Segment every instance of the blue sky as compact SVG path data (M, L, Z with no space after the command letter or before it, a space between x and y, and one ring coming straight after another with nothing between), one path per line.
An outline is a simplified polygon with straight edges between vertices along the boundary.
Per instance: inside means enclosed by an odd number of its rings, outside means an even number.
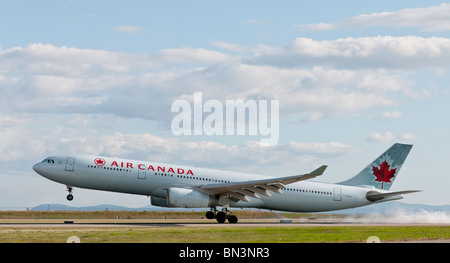
M307 172L326 163L330 166L319 181L340 182L358 172L396 141L415 145L392 190L419 189L424 192L407 196L404 202L440 205L450 203L450 177L445 165L450 161L449 118L450 4L439 1L230 1L224 3L210 1L2 1L0 11L0 164L0 207L30 207L44 203L65 203L65 187L41 178L30 169L32 165L53 154L70 152L108 155L268 174L278 176ZM280 101L280 139L277 145L270 147L260 146L258 136L174 136L169 125L174 115L169 108L176 99L193 97L194 92L202 92L204 99L230 100L275 99ZM72 205L92 205L106 203L139 207L149 203L146 197L92 191L77 189Z

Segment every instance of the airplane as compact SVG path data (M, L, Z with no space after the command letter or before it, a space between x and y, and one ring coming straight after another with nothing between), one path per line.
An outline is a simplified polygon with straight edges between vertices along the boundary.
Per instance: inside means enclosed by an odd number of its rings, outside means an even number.
M205 216L209 219L216 219L218 223L237 223L238 218L230 212L229 208L251 208L295 212L319 212L353 208L388 201L402 199L404 194L417 192L421 190L389 191L413 145L396 143L357 174L347 180L337 183L314 182L310 180L323 174L327 166L323 165L309 173L282 177L275 177L261 175L155 162L131 160L113 157L106 157L90 155L57 155L46 158L33 166L33 170L47 179L66 185L68 191L67 200L73 200L73 187L149 196L153 206L192 208L209 208ZM220 212L216 207L222 207Z

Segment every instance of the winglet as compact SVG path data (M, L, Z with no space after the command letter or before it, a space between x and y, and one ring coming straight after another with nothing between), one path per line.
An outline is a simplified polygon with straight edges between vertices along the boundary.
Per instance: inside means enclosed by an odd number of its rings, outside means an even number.
M316 177L317 176L319 176L323 174L327 167L327 165L323 165L321 166L310 173L308 175Z

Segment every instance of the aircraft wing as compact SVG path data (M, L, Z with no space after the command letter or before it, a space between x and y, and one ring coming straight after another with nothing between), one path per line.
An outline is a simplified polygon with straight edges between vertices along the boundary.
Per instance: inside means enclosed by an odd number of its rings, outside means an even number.
M219 196L219 200L227 197L231 200L236 202L240 200L248 202L251 201L246 197L260 198L258 194L270 197L272 195L267 191L271 191L282 195L281 189L287 185L296 182L313 178L321 175L328 166L323 165L310 173L306 174L258 180L221 184L210 184L197 186L192 188L198 191L214 196Z

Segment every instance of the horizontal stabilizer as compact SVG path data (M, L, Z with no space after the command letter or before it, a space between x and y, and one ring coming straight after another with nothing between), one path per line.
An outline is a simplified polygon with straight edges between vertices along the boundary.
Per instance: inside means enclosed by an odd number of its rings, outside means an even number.
M392 197L401 197L401 195L418 192L420 192L420 190L414 190L402 191L392 192L382 193L372 190L368 192L367 191L366 198L367 200L373 202L380 201L380 200L384 201L388 201L391 200ZM390 200L385 200L385 199L389 199Z

